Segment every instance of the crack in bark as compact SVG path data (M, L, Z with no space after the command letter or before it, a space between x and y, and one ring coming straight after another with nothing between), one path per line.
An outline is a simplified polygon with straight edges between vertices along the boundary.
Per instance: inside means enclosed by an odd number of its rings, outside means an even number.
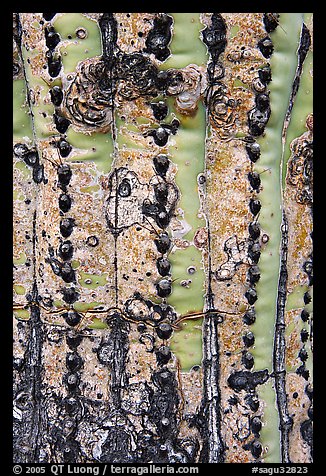
M199 430L203 439L203 448L200 457L200 462L219 463L224 462L225 453L225 449L221 434L220 384L219 383L220 372L219 351L218 323L215 314L208 314L204 316L202 333L203 335L203 358L202 362L203 370L203 397L199 414ZM208 87L208 92L213 87L215 70L221 53L225 50L226 44L226 24L220 13L213 13L211 20L211 25L204 30L202 34L202 39L209 51L212 63L207 70L208 78L210 70L212 84ZM211 235L210 224L207 207L206 207L205 214L208 238L208 275L206 301L206 307L210 310L214 310L214 296L212 291L211 282L213 275L211 261ZM207 108L206 113L206 125L209 126L209 112ZM207 162L204 166L207 172Z
M281 443L281 457L283 463L290 463L289 450L289 434L293 425L293 421L289 414L286 389L286 376L285 353L286 348L285 335L285 308L287 296L287 276L288 278L287 265L288 235L288 229L287 218L283 210L281 232L282 236L280 258L280 267L278 287L274 345L273 354L273 372L275 383L276 398L280 421Z
M38 303L38 293L36 273L36 245L37 239L36 232L37 202L36 200L33 216L33 229L32 243L33 283L31 293L28 297L30 301L30 318L26 324L25 330L27 335L27 346L24 355L24 362L22 374L18 377L17 389L13 399L16 404L23 392L24 398L28 397L28 401L24 407L20 423L17 422L17 432L14 431L14 453L18 461L25 462L38 461L40 448L39 441L42 431L43 420L42 415L42 376L43 372L42 357L42 351L44 339L43 324L40 318L40 308L34 303ZM22 27L19 13L16 13L15 18L17 31L14 36L22 63L24 80L26 89L26 98L29 112L31 119L33 138L33 144L37 151L37 140L34 119L34 115L31 102L29 84L26 72L25 62L22 51Z
M303 65L308 52L311 45L311 36L309 30L303 22L302 26L297 56L298 56L298 61L296 70L294 78L292 85L291 95L289 101L288 108L285 116L283 129L282 133L282 137L285 138L287 130L289 124L291 119L291 115L295 99L299 88L301 75L302 75Z
M273 355L273 374L275 381L275 390L279 419L281 459L282 463L290 463L289 446L289 435L293 427L293 420L289 415L287 394L286 391L286 366L285 361L286 351L285 328L286 330L285 315L285 309L287 298L287 280L288 276L287 265L288 237L288 224L286 214L282 206L281 238L280 263L276 312ZM288 129L294 104L299 87L303 68L303 64L311 45L311 38L309 30L303 22L301 30L300 41L297 54L298 61L288 105L284 119L282 133L282 138L281 179L281 192L283 197L282 180L282 171L284 159L285 143Z

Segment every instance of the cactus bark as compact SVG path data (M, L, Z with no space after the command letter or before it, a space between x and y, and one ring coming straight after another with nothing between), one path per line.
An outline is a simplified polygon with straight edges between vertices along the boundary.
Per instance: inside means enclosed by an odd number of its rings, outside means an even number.
M18 463L66 462L159 463L244 463L259 462L312 463L312 355L313 351L312 290L313 281L312 212L313 200L312 13L18 13L13 16L14 106L13 144L14 176L14 460Z

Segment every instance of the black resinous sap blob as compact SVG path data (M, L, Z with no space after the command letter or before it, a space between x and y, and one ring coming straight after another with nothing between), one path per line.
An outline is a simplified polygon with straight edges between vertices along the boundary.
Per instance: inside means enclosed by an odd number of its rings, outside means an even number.
M154 22L152 30L150 30L146 39L146 47L145 51L149 53L153 53L158 61L165 61L171 53L168 47L167 47L171 40L171 28L173 21L172 17L166 14L162 14L154 19Z
M211 25L206 27L202 32L203 41L207 47L210 54L211 54L213 62L216 63L220 55L225 49L227 41L226 38L226 24L221 14L217 13L213 13L211 20Z

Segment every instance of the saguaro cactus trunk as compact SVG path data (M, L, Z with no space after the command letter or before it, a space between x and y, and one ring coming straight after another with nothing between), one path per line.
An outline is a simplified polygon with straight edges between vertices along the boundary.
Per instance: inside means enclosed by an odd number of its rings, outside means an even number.
M312 100L312 13L15 13L13 20L14 121L13 128L14 194L14 462L225 463L234 462L305 463L312 462L312 284L313 121Z

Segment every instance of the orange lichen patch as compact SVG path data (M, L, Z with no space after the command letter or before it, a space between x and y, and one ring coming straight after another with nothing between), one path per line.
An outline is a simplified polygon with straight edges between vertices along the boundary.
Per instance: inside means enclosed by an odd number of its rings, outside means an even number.
M310 129L292 142L290 146L291 150L291 156L287 165L286 186L284 192L284 208L287 214L289 233L288 260L288 269L289 271L288 284L289 291L298 284L306 284L308 278L306 274L303 270L303 265L312 251L312 241L311 234L313 220L311 211L310 194L312 194L313 180L309 165L309 148L308 144L312 141L312 116L308 116L307 121L307 127Z
M123 149L119 151L119 156L115 158L114 166L117 168L122 167L126 167L130 170L136 171L138 179L140 183L145 184L149 182L151 178L155 175L155 170L153 164L154 151L148 150L139 150L131 149L125 150Z
M294 310L287 311L285 315L286 329L286 348L285 357L286 367L293 371L298 368L301 362L298 356L300 350L302 346L300 338L300 333L302 326L302 322L300 318L300 314L302 309L292 309Z
M18 324L19 324L19 320L17 319L13 319L13 343L15 350L15 358L24 358L25 351L25 347L24 343L26 338L25 333ZM22 331L24 335L23 337L22 335Z
M201 401L202 393L203 377L202 370L201 368L196 370L195 369L185 372L179 373L179 378L181 386L182 391L180 407L180 410L183 415L188 414L192 414L196 413L199 409ZM198 438L198 431L195 427L189 428L189 426L185 420L182 420L180 428L180 438L184 437L187 438L191 437ZM201 440L199 437L199 442Z
M212 291L215 296L215 307L222 312L232 312L239 313L238 319L240 319L241 315L248 306L248 304L244 294L247 289L244 284L245 279L240 271L235 274L231 280L227 281L217 281L213 278L212 283L211 281Z
M128 101L118 95L115 99L115 104L117 108L117 112L120 120L125 122L125 124L133 124L139 126L139 118L143 118L147 119L152 123L154 119L152 110L149 104L150 100L139 97L132 101ZM145 126L148 128L148 125Z
M19 283L24 286L26 290L31 290L33 281L33 221L32 216L35 206L35 185L32 179L32 174L30 169L21 161L14 158L13 172L14 188L13 213L13 261L14 265L13 272L14 283ZM25 297L23 296L15 296L16 303L25 303Z
M305 379L295 373L287 375L286 385L288 397L288 407L290 416L293 418L293 428L289 435L290 443L289 447L290 453L290 460L302 463L307 463L311 462L310 449L307 443L303 439L301 435L300 428L301 424L308 419L307 412L310 405L310 401L305 391L307 383Z
M258 13L222 13L222 15L225 19L227 24L227 30L228 40L224 54L226 60L232 68L235 73L239 71L248 75L253 74L250 68L252 66L257 67L265 60L257 48L257 42L262 38L266 36L266 31L262 19L264 14ZM235 26L237 30L235 33Z
M94 180L94 176L85 163L71 163L72 177L67 189L72 201L72 205L69 211L69 218L75 219L72 233L69 238L74 248L73 259L79 262L78 273L90 273L96 275L108 274L107 284L96 288L96 291L85 288L80 289L80 300L85 302L94 301L92 294L96 293L96 301L112 303L113 299L114 248L114 241L112 236L108 231L104 211L104 195L97 194L82 193L79 189L80 184L86 184ZM49 255L49 246L55 251L55 257L61 259L57 255L58 249L62 239L59 226L62 218L58 204L58 200L62 191L58 184L57 168L48 161L44 161L45 175L48 181L47 185L39 184L38 215L37 225L38 243L37 266L45 276L40 284L40 292L50 292L54 299L62 299L60 290L65 284L61 277L54 274L49 263L45 260ZM96 235L97 242L96 246L90 246L88 238Z
M153 240L154 238L148 230L134 225L120 234L117 242L118 250L118 278L119 298L122 304L132 296L135 291L139 292L144 296L150 297L156 294L154 283L159 277L156 266L157 252Z
M308 278L302 267L307 258L311 252L312 248L312 239L310 235L312 227L312 217L309 207L298 203L291 197L290 192L287 187L284 198L289 228L288 266L289 272L288 285L290 290L298 284L306 284Z
M241 168L234 162L229 164L229 168L216 172L213 168L209 174L209 181L207 187L208 196L212 198L208 202L207 206L210 218L212 246L213 251L212 255L214 266L218 266L225 260L224 245L225 241L233 235L236 235L240 241L247 235L247 228L250 217L249 208L248 206L251 195L248 189L248 183L247 174L250 169L245 166ZM219 197L217 201L215 197Z
M23 37L26 42L27 50L32 50L37 48L40 44L40 42L44 41L44 33L40 23L43 19L42 14L38 13L21 13L20 16L20 21L21 21ZM39 26L36 28L36 24Z
M227 458L228 462L233 463L251 463L255 461L254 459L248 451L241 450L241 444L237 445L233 444L231 448L229 447L228 446L227 454ZM235 441L234 439L231 441Z
M50 85L50 77L48 73L48 70L44 68L44 65L47 65L47 58L45 54L46 50L45 46L44 41L41 40L35 51L31 52L30 49L26 55L29 60L28 63L29 74L37 78L41 78L45 81L44 84L45 86L46 84Z
M257 38L266 36L266 31L263 24L262 17L263 13L221 13L226 22L229 34L229 43L234 44L244 45L248 47L256 48L257 44ZM231 37L231 30L235 25L239 28L235 35Z
M48 72L48 69L43 66L48 64L47 63L45 39L43 28L39 22L42 21L42 14L32 13L21 13L20 16L23 32L22 37L23 54L27 61L26 67L29 69L29 75L33 76L36 78L43 78L46 84L51 84L51 78ZM33 24L38 24L38 28L29 28Z
M109 400L109 374L108 369L101 364L98 359L94 359L94 353L93 349L99 345L102 334L103 331L97 330L87 330L87 332L92 338L85 337L81 342L78 348L78 352L83 359L83 367L81 371L81 380L83 383L83 394L85 398L96 399L100 397L104 400Z
M244 332L244 326L242 321L241 316L229 316L224 316L224 321L219 327L221 339L223 340L223 346L222 351L225 352L239 353L243 347L242 336Z
M251 91L237 88L234 87L231 91L232 96L237 103L237 107L236 112L237 112L236 125L236 134L242 133L246 134L248 130L247 121L247 115L248 111L254 107L254 99Z
M137 329L137 324L130 323L129 344L129 349L127 367L127 371L130 377L129 379L129 383L148 382L151 380L151 374L153 370L157 365L156 360L155 353L147 351L151 348L151 342L144 339L142 345L139 341L140 334ZM150 327L147 332L151 334L154 332Z
M57 394L61 395L65 393L65 388L62 384L63 377L66 371L65 360L65 355L67 351L67 347L64 340L60 338L58 332L54 329L49 328L47 331L47 335L51 340L50 342L47 338L44 342L42 352L42 363L44 367L44 372L46 383L56 390Z
M140 51L145 48L145 41L148 33L152 26L152 21L156 14L150 13L115 13L115 17L118 24L119 32L123 32L123 34L118 34L117 45L123 51L129 53Z
M236 191L236 190L246 192L249 187L247 176L248 173L251 169L251 165L245 152L241 141L236 141L232 143L219 142L218 138L214 137L212 130L212 137L207 147L209 169L208 167L208 177L213 179L206 185L212 187L212 191L226 194L227 195Z

